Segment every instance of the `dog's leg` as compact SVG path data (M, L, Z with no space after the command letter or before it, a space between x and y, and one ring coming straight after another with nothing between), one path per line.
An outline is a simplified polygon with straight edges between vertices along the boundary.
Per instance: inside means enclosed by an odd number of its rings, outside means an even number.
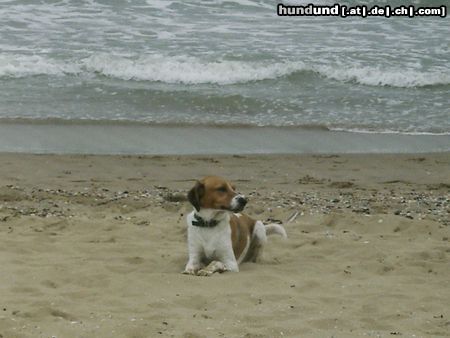
M221 254L217 254L217 260L212 261L208 266L198 271L197 275L204 276L211 276L213 273L218 272L230 271L233 272L238 272L239 270L238 264L234 255L234 253L230 242L230 244Z
M238 264L233 253L233 257L231 257L225 260L224 264L227 271L235 272L239 272L239 269Z
M202 269L198 271L197 275L200 276L211 276L213 273L218 272L223 272L227 270L227 269L223 263L215 260L216 261L212 261L209 265Z
M189 259L183 272L182 271L183 274L196 275L198 270L201 268L201 255L197 252L190 252L189 257Z
M226 271L235 272L239 272L239 267L232 248L230 243L230 247L225 251L218 255L218 259L224 264L225 268Z
M188 239L188 256L189 258L185 268L182 274L196 275L197 271L203 266L202 261L204 255L204 251L201 240L198 233L188 222L188 231L187 235Z
M181 273L191 275L196 275L197 273L197 272L201 267L200 263L193 262L190 260L189 260L183 272Z
M266 229L264 225L261 221L257 221L252 235L252 243L249 252L248 257L248 261L255 262L259 261L262 255L264 246L266 244L267 240Z

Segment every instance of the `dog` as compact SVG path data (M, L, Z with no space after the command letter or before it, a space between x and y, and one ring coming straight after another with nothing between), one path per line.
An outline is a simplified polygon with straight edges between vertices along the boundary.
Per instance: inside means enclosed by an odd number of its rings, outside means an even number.
M187 198L195 209L187 215L187 225L189 258L183 273L191 275L210 276L214 273L227 271L238 272L240 263L248 261L257 261L267 240L267 235L277 234L287 239L286 231L283 226L278 224L270 224L264 225L261 221L257 221L242 213L241 212L247 203L245 196L237 193L234 185L223 178L215 176L208 176L196 182L195 186L188 192Z

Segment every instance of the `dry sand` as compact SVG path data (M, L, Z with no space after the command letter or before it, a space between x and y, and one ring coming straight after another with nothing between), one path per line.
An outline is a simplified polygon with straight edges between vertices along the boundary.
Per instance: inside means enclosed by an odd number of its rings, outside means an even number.
M433 337L450 336L450 154L414 155L251 156L142 157L134 156L63 156L2 154L0 160L0 337L363 337ZM285 220L295 211L301 212L295 221L287 225L288 241L271 236L262 263L243 263L240 274L224 273L209 278L180 275L187 258L184 215L191 210L184 197L193 180L207 174L222 175L234 181L240 190L251 198L246 212L262 220Z

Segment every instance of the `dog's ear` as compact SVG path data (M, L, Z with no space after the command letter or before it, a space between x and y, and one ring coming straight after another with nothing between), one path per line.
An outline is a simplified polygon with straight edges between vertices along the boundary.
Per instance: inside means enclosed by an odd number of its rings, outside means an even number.
M200 209L200 201L204 194L205 189L204 184L200 183L202 182L197 181L194 187L189 191L187 196L188 200L194 207L198 212Z

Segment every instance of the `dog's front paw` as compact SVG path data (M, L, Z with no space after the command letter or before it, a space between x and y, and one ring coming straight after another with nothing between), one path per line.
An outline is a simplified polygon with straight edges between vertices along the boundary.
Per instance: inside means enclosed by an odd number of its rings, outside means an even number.
M208 266L198 271L197 274L199 276L206 276L208 277L217 272L221 273L227 270L227 269L223 263L219 261L212 261Z
M186 268L183 272L182 270L182 274L191 275L195 275L197 274L197 270L195 269L190 268Z
M198 277L199 276L210 277L215 272L207 269L202 269L197 272Z

